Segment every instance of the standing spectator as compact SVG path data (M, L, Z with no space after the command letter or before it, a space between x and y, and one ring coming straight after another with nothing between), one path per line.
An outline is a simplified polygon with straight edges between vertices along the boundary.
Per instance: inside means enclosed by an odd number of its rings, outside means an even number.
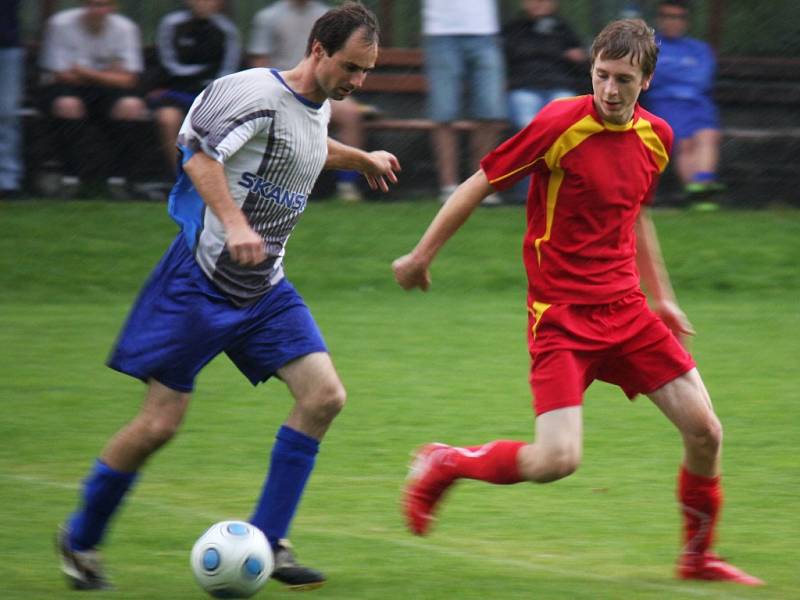
M457 133L451 123L461 116L465 84L470 102L469 117L485 121L473 133L470 142L471 168L476 168L481 157L495 146L505 125L505 71L499 35L500 30L495 0L472 0L468 2L457 2L453 0L424 0L422 7L425 70L429 91L428 101L430 117L435 123L432 142L433 153L436 159L441 201L446 200L455 189L459 180L459 158ZM492 196L487 203L496 203L500 197Z
M156 39L160 73L159 87L147 95L148 103L154 111L164 152L172 172L176 169L176 139L182 122L195 97L213 80L236 71L240 68L241 48L237 27L227 17L221 14L223 0L186 0L187 8L167 14L159 24Z
M290 69L311 51L306 42L314 22L329 10L330 6L317 0L280 0L258 12L254 17L248 50L251 67L271 67L282 71ZM351 97L331 103L331 122L334 126L337 139L348 145L360 148L364 147L365 137L363 115L366 108ZM361 177L355 170L337 171L337 196L346 201L361 201L362 195L357 183Z
M564 18L559 13L559 0L521 0L522 12L516 18L505 25L502 33L508 80L508 104L510 120L516 130L521 130L534 118L544 105L556 99L575 96L579 77L584 74L588 80L588 56L578 37ZM527 192L527 181L523 181L513 188L513 195L524 202Z
M24 52L21 42L18 13L20 0L9 0L0 4L0 199L17 197L20 193L20 184L23 171L20 144L20 127L18 111L22 97L24 73Z
M64 169L62 192L67 196L76 194L82 177L89 172L85 152L87 145L87 127L93 123L101 126L112 160L107 171L109 190L113 196L126 195L127 178L135 173L141 140L141 121L146 118L146 106L135 90L143 65L139 28L133 21L116 13L116 0L83 0L83 6L58 12L48 20L44 36L40 65L43 70L43 101L46 112L55 119L56 143L61 153Z
M716 71L716 60L713 50L707 43L687 36L689 21L689 0L665 0L659 3L657 15L657 40L660 46L658 66L650 89L643 97L643 102L648 109L666 120L674 130L676 142L675 162L677 172L689 200L703 200L724 189L717 177L721 136L718 109L712 97Z
M579 38L564 18L558 12L559 0L521 0L522 11L519 16L505 25L502 33L508 80L508 95L509 117L516 130L524 128L542 108L546 104L555 99L577 95L576 85L578 77L588 73L587 56Z

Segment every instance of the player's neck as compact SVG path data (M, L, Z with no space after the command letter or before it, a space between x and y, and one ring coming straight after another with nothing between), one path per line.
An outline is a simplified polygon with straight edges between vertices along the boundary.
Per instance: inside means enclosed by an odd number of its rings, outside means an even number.
M315 103L320 104L326 101L327 97L317 84L312 66L307 58L295 67L289 70L281 72L281 75L288 86L297 94Z

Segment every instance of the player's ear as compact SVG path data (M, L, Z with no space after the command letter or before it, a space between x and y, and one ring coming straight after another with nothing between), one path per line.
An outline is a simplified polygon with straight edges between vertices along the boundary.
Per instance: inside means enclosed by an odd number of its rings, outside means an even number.
M643 78L642 87L642 91L647 91L649 88L653 77L653 73Z
M327 54L322 44L319 40L314 40L312 43L311 54L318 60L322 58Z

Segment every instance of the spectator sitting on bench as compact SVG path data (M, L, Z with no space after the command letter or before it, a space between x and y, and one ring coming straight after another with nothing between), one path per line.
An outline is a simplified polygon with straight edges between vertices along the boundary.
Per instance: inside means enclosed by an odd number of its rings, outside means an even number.
M689 2L685 0L664 0L659 3L657 15L657 38L660 48L658 63L649 91L643 94L643 103L647 109L666 120L675 132L675 163L677 172L689 201L706 199L725 188L717 181L717 170L721 137L718 109L712 97L716 71L716 60L713 50L707 43L687 36L689 21Z
M141 121L147 118L145 102L135 92L143 62L139 28L132 20L115 13L117 8L115 0L84 0L81 7L59 11L48 20L43 40L40 64L42 71L42 99L45 113L55 118L55 140L63 164L62 195L69 197L78 193L80 178L92 172L96 166L86 153L94 144L88 142L89 125L104 123L101 129L108 147L98 158L109 156L110 160L104 169L109 191L113 197L127 197L127 180L136 174L140 146L142 142Z
M241 58L241 47L238 30L232 21L220 13L224 0L186 0L187 9L169 13L163 17L158 26L156 41L158 61L157 87L147 94L148 105L153 109L163 149L172 175L177 167L176 142L178 133L185 116L197 95L213 80L239 70Z

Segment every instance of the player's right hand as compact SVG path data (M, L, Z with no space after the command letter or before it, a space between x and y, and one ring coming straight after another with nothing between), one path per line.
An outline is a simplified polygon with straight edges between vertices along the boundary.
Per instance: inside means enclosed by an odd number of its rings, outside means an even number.
M252 266L257 265L265 261L267 256L263 238L247 225L232 228L228 231L228 235L226 243L231 257L235 262L244 266Z
M403 289L408 290L412 289L416 287L424 291L428 290L431 282L431 278L427 264L417 259L411 254L407 254L397 259L392 263L392 267L396 281Z

